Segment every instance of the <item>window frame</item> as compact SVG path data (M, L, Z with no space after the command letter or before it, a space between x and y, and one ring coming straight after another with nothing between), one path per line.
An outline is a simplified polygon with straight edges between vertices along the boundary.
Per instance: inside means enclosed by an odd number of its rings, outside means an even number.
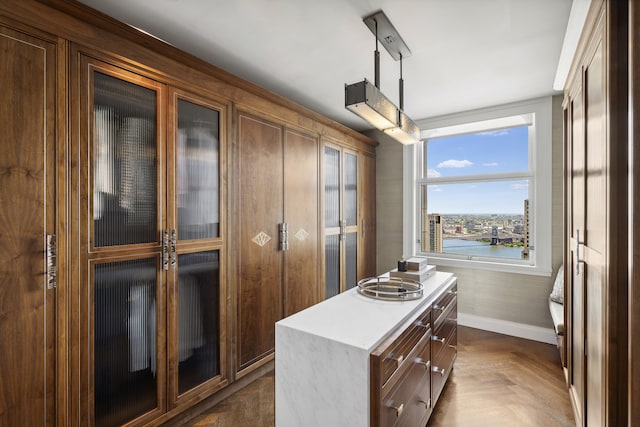
M504 258L472 257L458 254L422 253L420 249L421 187L425 182L452 181L446 178L430 179L422 178L422 169L424 160L422 143L404 147L403 158L404 173L403 180L403 257L426 256L431 264L449 267L467 268L545 276L551 276L552 240L551 226L552 172L552 101L551 96L520 102L454 114L418 121L421 130L421 141L441 137L495 130L503 128L529 125L529 170L527 174L521 172L463 176L459 178L459 182L516 179L530 174L529 198L530 202L530 237L533 256L528 260L519 260Z

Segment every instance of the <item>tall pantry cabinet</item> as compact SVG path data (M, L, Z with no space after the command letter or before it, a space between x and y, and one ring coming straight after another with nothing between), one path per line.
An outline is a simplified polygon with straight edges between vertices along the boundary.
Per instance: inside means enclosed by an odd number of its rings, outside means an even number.
M57 109L60 100L58 86L64 53L56 38L22 26L18 30L5 25L0 17L0 126L2 130L0 164L0 301L0 425L54 425L56 418L56 376L64 371L56 372L56 339L57 329L57 311L64 312L64 305L57 305L55 286L59 285L64 291L64 283L56 280L56 249L64 249L66 243L63 236L58 240L57 219L65 212L58 209L58 197L63 197L63 189L58 189L57 178L64 168L58 167L62 150L60 144L64 136Z
M323 170L325 141L332 141L341 153L350 153L353 172L345 182L351 193L347 232L356 237L351 276L359 278L375 253L375 214L363 215L372 201L363 192L375 194L375 142L318 114L271 93L76 2L64 0L6 0L0 3L0 118L3 154L0 158L0 398L0 425L131 426L180 423L273 368L274 322L323 300L325 256Z
M148 422L205 390L214 388L226 381L224 335L226 288L222 286L224 249L220 210L221 190L221 160L224 156L225 105L152 80L131 65L73 47L72 59L76 61L70 75L78 84L72 88L72 119L79 132L72 145L73 157L79 160L78 174L72 177L72 186L78 189L78 209L72 210L72 223L77 225L79 277L72 292L79 322L74 336L79 350L72 362L80 367L80 408L89 408L81 418L98 426L119 425L133 420Z
M236 291L237 315L236 340L236 376L240 377L255 368L273 359L275 344L274 325L276 321L318 302L318 291L320 259L318 233L318 207L319 203L318 184L318 137L295 130L256 115L239 111L236 116L237 135L235 166L237 187L234 192L237 217L239 250L235 253L238 271Z

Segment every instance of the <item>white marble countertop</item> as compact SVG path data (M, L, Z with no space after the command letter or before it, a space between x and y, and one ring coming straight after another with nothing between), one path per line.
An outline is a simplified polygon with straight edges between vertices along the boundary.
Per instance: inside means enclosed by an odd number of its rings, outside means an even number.
M448 285L453 278L453 273L437 272L423 283L424 288L422 298L409 301L388 301L378 300L359 294L356 288L351 289L284 319L278 322L277 325L328 339L370 352L385 338L387 334L419 309L432 300L435 293L440 289Z

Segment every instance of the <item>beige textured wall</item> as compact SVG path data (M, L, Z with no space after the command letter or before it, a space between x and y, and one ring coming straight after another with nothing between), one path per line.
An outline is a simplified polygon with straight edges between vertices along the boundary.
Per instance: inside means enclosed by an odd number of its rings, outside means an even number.
M553 97L552 196L552 262L554 273L552 277L535 276L470 269L437 267L441 271L452 271L458 278L459 312L485 317L515 322L529 325L552 328L552 322L549 314L548 299L556 272L563 259L563 132L561 96ZM371 136L379 140L380 144L377 151L377 161L378 269L379 273L392 269L402 253L402 145L378 133L372 133Z
M403 152L402 145L381 132L377 131L365 132L364 133L380 142L376 150L376 200L377 264L378 274L388 271L397 265L397 261L402 255L402 245L403 209L402 205L403 183Z

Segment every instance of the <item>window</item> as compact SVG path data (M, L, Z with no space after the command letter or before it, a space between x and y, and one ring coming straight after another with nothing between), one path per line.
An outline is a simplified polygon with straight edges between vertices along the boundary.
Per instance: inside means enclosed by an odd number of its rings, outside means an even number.
M405 150L406 165L411 165L411 179L405 180L412 185L405 194L413 193L404 212L413 212L408 232L405 236L405 252L411 251L411 256L428 256L431 264L478 268L546 275L551 274L551 99L539 100L441 118L422 123L422 142Z

